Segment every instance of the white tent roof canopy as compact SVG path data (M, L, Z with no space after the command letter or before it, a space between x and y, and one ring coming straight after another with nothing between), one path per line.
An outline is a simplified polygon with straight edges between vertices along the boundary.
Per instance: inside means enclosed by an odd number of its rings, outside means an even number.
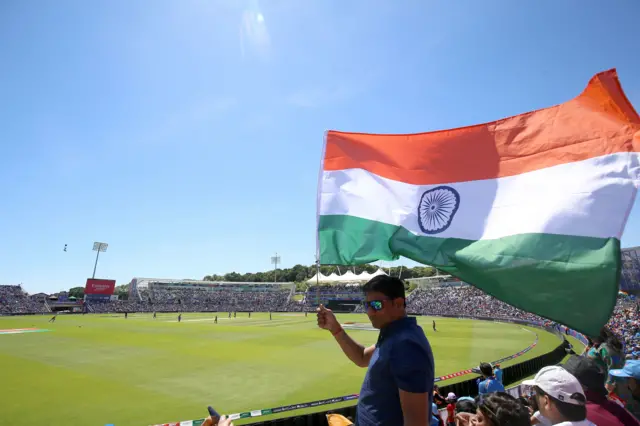
M322 273L314 275L314 277L310 278L306 283L313 284L317 282L324 283L344 283L355 282L368 281L372 278L376 276L383 275L388 275L381 268L372 274L365 271L359 274L356 274L349 270L344 275L339 275L332 273L328 276L323 275Z
M371 274L366 271L363 271L362 273L357 276L360 277L361 280L366 280L368 281L372 276Z
M358 279L358 276L350 270L341 276L341 279Z
M325 282L327 278L327 276L326 276L321 273L316 273L313 277L306 281L308 282L306 283L313 284L319 281L320 282Z
M377 271L370 275L370 278L372 278L376 276L383 275L389 275L381 268L380 267Z

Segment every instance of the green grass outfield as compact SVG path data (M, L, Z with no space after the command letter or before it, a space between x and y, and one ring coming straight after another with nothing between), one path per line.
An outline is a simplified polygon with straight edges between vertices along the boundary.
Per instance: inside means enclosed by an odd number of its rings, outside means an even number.
M15 426L41 424L43 419L48 426L91 425L141 426L205 417L207 405L212 405L222 413L231 413L263 409L357 393L365 372L348 361L329 333L317 328L315 315L293 314L274 314L271 322L266 314L253 314L250 320L244 312L234 319L220 313L218 325L213 324L213 314L188 313L179 324L176 314L159 314L155 321L150 314L132 314L126 321L122 315L60 315L54 324L47 324L49 316L0 317L0 329L39 328L52 330L48 332L17 334L0 334L0 423ZM517 352L532 344L537 332L540 340L537 347L520 358L503 364L507 366L552 350L560 342L555 336L543 331L512 324L437 318L437 334L431 330L431 318L421 317L419 321L430 339L436 362L436 375L440 376L476 366L481 361L491 361ZM378 336L376 331L350 330L350 334L363 344L373 344ZM366 315L339 315L341 322L351 321L369 324ZM287 416L305 413L301 410L281 414ZM318 411L337 407L323 406ZM271 416L253 420L275 418Z

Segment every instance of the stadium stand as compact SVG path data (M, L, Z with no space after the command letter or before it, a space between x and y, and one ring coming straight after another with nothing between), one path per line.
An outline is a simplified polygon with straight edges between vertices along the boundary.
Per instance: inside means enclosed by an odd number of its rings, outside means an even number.
M45 302L32 298L25 293L20 285L0 285L0 314L32 314L50 312L46 307Z
M622 267L620 283L620 290L625 291L636 291L640 290L640 247L634 247L630 248L622 249L621 255Z
M623 343L627 359L640 359L640 307L636 301L625 295L619 295L617 304L609 321L608 326L611 331L620 338Z
M348 283L344 284L323 284L310 286L307 290L303 299L307 309L314 310L320 304L339 312L352 312L362 307L364 299L360 284L354 283Z
M407 298L407 308L410 313L416 314L437 316L441 315L448 316L464 313L465 316L486 317L509 319L517 319L544 323L544 319L536 315L523 311L494 298L478 289L468 285L459 285L457 286L448 286L424 288L419 288L413 291Z
M137 280L136 292L130 301L116 301L90 302L92 311L101 313L114 312L204 312L259 311L300 312L305 308L302 304L291 300L293 287L290 283L280 284L248 283L220 283L197 281L161 280Z

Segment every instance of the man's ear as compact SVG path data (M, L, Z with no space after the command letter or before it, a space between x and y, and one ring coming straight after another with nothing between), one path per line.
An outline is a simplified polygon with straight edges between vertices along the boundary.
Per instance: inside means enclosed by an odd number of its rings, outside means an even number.
M550 401L548 395L544 395L543 398L543 403L545 407L549 407L550 403Z

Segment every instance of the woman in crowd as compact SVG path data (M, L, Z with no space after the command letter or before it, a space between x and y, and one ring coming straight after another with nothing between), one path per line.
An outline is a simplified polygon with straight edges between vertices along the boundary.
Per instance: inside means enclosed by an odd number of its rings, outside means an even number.
M440 393L438 385L434 384L433 391L433 402L440 406L446 405L446 400Z

